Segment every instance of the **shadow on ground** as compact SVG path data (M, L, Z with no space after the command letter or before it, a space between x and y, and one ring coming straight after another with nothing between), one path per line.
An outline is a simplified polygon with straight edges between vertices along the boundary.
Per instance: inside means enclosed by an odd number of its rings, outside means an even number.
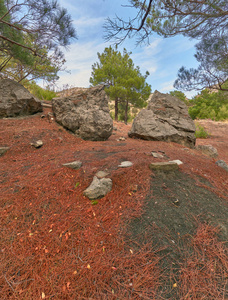
M166 295L166 299L178 299L178 289L173 289L173 284L179 280L180 268L186 257L186 253L190 255L193 250L190 245L192 236L196 233L196 230L201 222L213 225L220 228L219 239L223 241L228 241L228 209L227 202L206 188L198 185L194 179L179 171L167 173L160 172L154 175L151 179L151 188L150 193L146 198L144 206L144 212L140 218L136 218L129 223L128 228L129 239L136 242L131 246L138 250L142 244L151 241L154 246L154 249L162 259L160 263L166 278L163 283L161 294ZM211 184L201 177L200 181L207 186L211 187Z

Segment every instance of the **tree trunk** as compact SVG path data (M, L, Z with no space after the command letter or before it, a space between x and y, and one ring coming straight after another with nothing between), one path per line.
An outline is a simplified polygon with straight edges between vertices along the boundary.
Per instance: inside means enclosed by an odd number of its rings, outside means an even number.
M126 125L127 125L128 115L128 99L126 99L125 113L125 120L124 120Z
M115 121L118 121L118 113L119 115L118 106L119 99L117 96L115 99Z

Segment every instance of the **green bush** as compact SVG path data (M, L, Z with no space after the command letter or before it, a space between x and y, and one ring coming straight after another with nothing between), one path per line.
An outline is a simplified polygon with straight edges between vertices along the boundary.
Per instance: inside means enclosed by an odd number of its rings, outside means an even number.
M228 118L228 93L226 92L218 91L220 92L213 92L213 93L207 90L203 90L200 95L195 96L192 100L188 101L191 103L191 107L189 107L189 115L190 115L192 119L209 119L217 121L222 120L227 120Z
M42 100L52 100L55 96L56 98L56 93L53 91L48 89L44 89L39 86L34 82L27 82L27 83L23 85L29 90L29 92L39 99Z
M194 125L196 125L196 129L195 136L197 138L203 138L205 139L209 137L210 135L205 129L204 127L197 123Z

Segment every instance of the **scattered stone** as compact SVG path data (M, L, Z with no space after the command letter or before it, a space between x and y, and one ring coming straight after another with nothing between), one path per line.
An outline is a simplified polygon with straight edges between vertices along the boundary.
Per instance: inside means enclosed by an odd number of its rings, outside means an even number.
M132 138L141 138L141 139L158 141L175 142L191 148L194 147L196 138L195 137L195 125L188 113L188 109L184 102L173 96L155 91L148 105L147 109L142 109L136 117L133 122L132 127L128 135Z
M174 161L170 161L168 162L173 162L179 165L182 165L184 163L182 161L178 160L172 160Z
M117 127L114 126L113 129L115 131L117 131Z
M103 197L112 190L112 181L110 178L106 178L98 179L95 175L90 186L84 191L84 195L90 199L91 200L93 200L98 199Z
M179 169L179 167L177 163L173 162L158 162L156 163L151 163L149 167L150 167L151 170L168 171L174 171Z
M62 98L56 98L52 99L52 105L55 118L57 122L61 125L74 133L79 137L85 140L100 141L107 140L111 136L113 128L113 121L110 116L109 111L108 102L108 98L104 90L104 85L100 85L88 89L80 90L73 95L68 97Z
M117 166L123 168L134 166L133 165L133 163L129 161L125 161L123 162L119 165Z
M199 145L195 148L198 150L199 150L203 153L211 157L216 158L218 155L217 149L215 148L211 145Z
M42 140L38 140L30 144L34 147L37 148L39 148L43 146L43 141Z
M163 158L164 156L163 155L158 153L154 151L152 151L151 154L153 157L158 158Z
M41 116L42 119L46 117L45 116L44 114L42 115Z
M1 156L11 148L8 147L0 147L0 156Z
M132 192L136 193L138 190L138 185L134 185L132 189Z
M38 112L42 112L43 110L42 105L40 100L32 95L27 89L17 82L10 79L1 79L0 82L0 118L14 117L34 114Z
M100 179L105 177L109 175L109 173L105 171L98 171L95 175L96 177Z
M228 172L228 165L224 162L226 161L220 160L219 159L216 163L218 166L224 169Z
M127 139L125 137L121 137L116 141L125 141Z
M82 162L80 161L74 161L72 162L63 164L63 166L65 166L69 168L77 170L77 169L81 168L82 164Z

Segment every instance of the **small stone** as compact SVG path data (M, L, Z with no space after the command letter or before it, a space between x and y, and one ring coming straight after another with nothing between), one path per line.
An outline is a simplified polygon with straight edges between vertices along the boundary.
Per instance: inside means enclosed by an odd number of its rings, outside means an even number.
M117 127L113 126L113 130L116 131L117 131Z
M2 156L5 152L9 150L9 147L0 147L0 156Z
M91 200L93 200L98 199L103 197L109 192L112 190L112 181L110 178L106 178L98 179L95 175L91 184L83 193L83 194Z
M134 193L138 191L138 185L134 185L132 189L132 193L133 191Z
M179 167L177 163L173 162L160 162L156 163L149 164L151 165L149 166L151 170L168 171L173 171L178 170Z
M125 161L121 163L118 167L119 167L123 168L130 167L134 164L133 163L129 161Z
M75 162L66 163L62 165L65 166L69 168L77 170L77 169L81 168L82 164L82 162L80 161L73 161Z
M125 141L127 139L125 137L121 137L116 141Z
M174 161L170 161L168 162L173 162L179 165L182 165L184 163L182 161L178 160L172 160Z
M43 146L43 144L42 140L38 140L30 144L34 147L37 148L39 148Z
M106 177L108 174L109 176L109 173L104 171L98 171L95 175L96 177L100 179Z
M224 162L226 161L220 160L219 159L216 163L218 166L224 169L228 172L228 165Z
M218 153L216 148L215 148L211 145L199 145L195 148L198 150L199 150L203 151L201 152L207 155L209 155L209 156L214 158L218 156Z
M154 151L152 151L151 154L153 157L158 158L163 158L163 155L158 153Z

